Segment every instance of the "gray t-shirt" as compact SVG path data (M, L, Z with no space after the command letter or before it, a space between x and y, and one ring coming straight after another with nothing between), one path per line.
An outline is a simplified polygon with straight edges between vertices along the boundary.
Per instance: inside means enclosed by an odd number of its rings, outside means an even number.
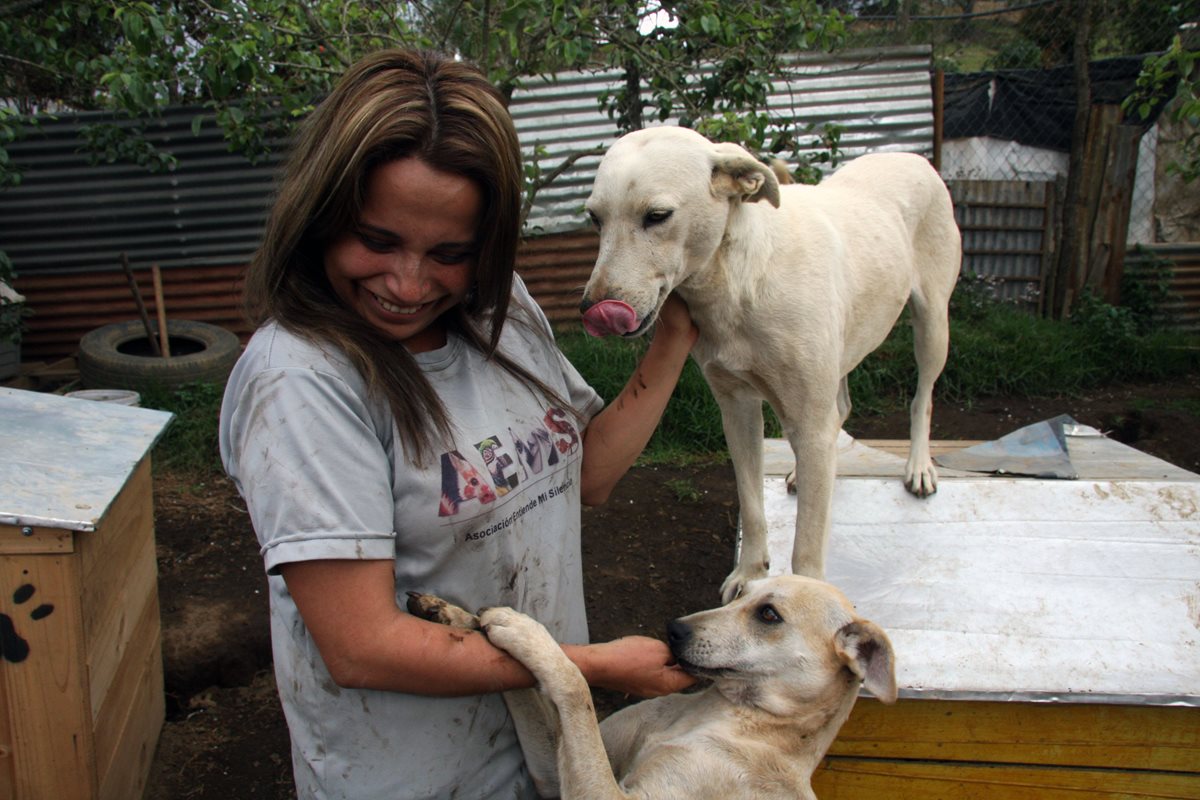
M445 404L455 427L454 444L417 469L406 460L389 407L366 397L365 383L338 349L316 345L270 323L255 333L229 378L221 413L219 447L226 468L246 502L268 571L276 680L292 739L294 769L299 798L469 798L534 796L501 695L447 699L335 686L278 572L279 564L312 559L394 559L398 607L403 608L406 590L433 592L472 611L490 605L510 605L540 620L560 642L587 642L582 586L579 490L582 428L603 403L555 346L547 322L518 279L500 350L532 371L585 415L580 423L453 336L445 347L415 357Z

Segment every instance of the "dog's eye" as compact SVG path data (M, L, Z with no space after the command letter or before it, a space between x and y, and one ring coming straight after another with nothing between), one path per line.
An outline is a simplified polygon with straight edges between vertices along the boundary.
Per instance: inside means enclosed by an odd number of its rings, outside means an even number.
M772 625L781 623L784 621L782 617L772 605L767 604L760 607L757 611L757 616L760 621Z
M653 210L646 213L644 220L644 226L647 227L663 223L672 216L673 210Z

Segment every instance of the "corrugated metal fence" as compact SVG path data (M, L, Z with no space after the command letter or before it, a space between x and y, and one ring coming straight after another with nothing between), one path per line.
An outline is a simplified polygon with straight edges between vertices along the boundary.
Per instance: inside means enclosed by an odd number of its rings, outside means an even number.
M162 267L167 315L218 324L246 334L238 305L238 278L257 242L274 181L276 160L253 164L229 152L219 130L208 118L193 132L197 109L171 108L158 119L129 121L91 112L44 120L39 129L9 148L14 161L25 170L22 186L0 193L0 247L8 252L18 271L17 288L26 295L33 310L22 356L27 360L49 360L72 354L81 335L99 325L136 318L136 308L120 263L122 252L129 256L153 314L148 268L155 263ZM776 114L794 117L799 125L834 123L843 126L842 147L847 158L869 150L892 149L930 153L932 145L932 108L929 47L921 46L798 57L788 80L776 84L770 106ZM536 296L555 322L576 321L578 296L595 257L595 236L586 231L582 208L600 157L580 159L539 196L528 222L529 234L518 266ZM616 73L574 74L534 82L514 95L511 110L527 154L538 152L543 169L550 170L575 153L610 144L618 136L614 123L597 107L597 93L616 84ZM179 159L174 169L156 174L123 163L90 165L81 148L80 126L104 122L142 127L150 141L169 148Z

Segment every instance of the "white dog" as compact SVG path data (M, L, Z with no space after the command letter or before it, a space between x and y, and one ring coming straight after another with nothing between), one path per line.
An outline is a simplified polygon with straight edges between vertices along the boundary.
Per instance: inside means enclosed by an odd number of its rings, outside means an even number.
M692 351L722 411L724 431L734 467L742 521L742 543L737 565L721 589L726 601L736 596L749 580L766 575L769 566L763 505L763 399L772 405L794 452L797 513L791 572L823 578L839 430L851 410L846 375L885 340L907 302L911 312L919 377L911 411L911 442L904 483L921 498L936 491L936 472L929 453L932 389L946 361L949 339L947 305L961 265L961 241L947 188L926 159L914 154L878 154L859 157L816 186L780 186L771 169L736 144L715 144L687 128L660 127L630 133L617 141L601 160L587 208L600 233L599 256L583 295L584 326L595 335L638 335L650 327L668 294L675 290L687 304L701 335Z
M507 608L488 609L475 618L435 597L410 593L409 610L418 616L461 627L481 627L492 642L524 664L537 679L539 689L505 693L529 767L543 796L572 800L685 798L724 800L814 800L810 779L849 714L863 685L885 704L896 700L893 649L885 633L873 623L858 617L849 601L832 585L804 577L780 576L750 583L741 597L729 605L681 618L668 625L669 644L680 665L691 674L711 679L712 684L698 693L670 695L630 706L597 723L588 683L543 626L529 617Z

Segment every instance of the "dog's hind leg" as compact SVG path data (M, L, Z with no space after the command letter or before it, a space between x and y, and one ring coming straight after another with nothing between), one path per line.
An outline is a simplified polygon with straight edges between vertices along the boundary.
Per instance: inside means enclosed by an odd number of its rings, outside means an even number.
M852 404L849 391L848 376L844 376L841 380L837 400L837 406L839 418L839 428L844 426L852 408ZM796 494L796 485L797 471L794 467L787 477L785 482L787 493Z
M915 293L910 300L914 334L914 347L918 370L918 381L910 412L910 449L905 471L905 487L917 497L926 497L937 491L937 473L930 454L929 444L931 429L933 387L946 364L949 342L949 328L947 307L940 303L929 303Z

